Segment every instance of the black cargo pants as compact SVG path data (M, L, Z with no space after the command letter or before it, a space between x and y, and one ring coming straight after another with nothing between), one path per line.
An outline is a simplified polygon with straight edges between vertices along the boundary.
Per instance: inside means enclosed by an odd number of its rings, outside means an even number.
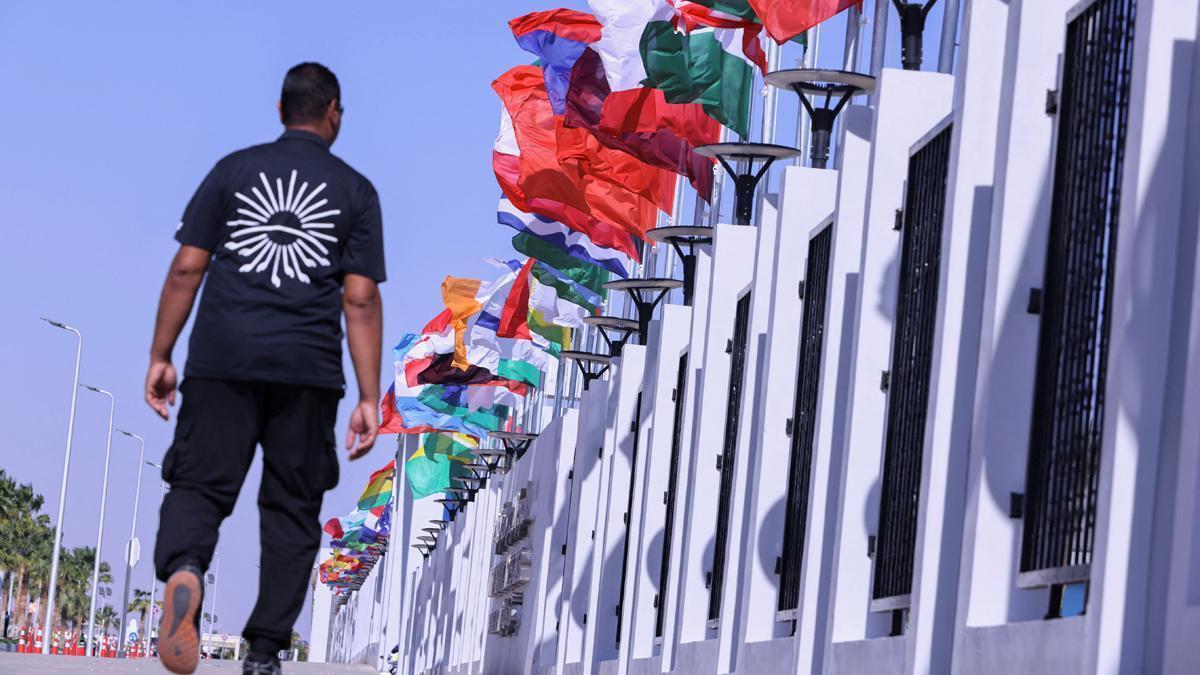
M164 582L178 568L190 564L207 571L217 542L220 524L232 511L258 444L263 447L263 475L258 498L261 549L258 600L243 632L254 652L271 653L289 647L293 625L302 607L321 537L319 514L324 492L338 484L338 465L333 430L340 390L262 382L187 378L180 387L182 399L173 442L163 462L163 478L171 485L162 505L154 558L157 577ZM252 541L227 542L226 566L248 559Z

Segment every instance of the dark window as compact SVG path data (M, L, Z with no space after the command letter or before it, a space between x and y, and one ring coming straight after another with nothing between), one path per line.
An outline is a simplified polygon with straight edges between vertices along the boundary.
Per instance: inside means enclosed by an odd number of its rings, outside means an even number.
M1105 409L1104 395L1111 302L1130 85L1136 0L1099 0L1068 25L1059 108L1057 151L1043 296L1025 504L1021 573L1038 572L1044 584L1086 580L1092 556L1099 458Z
M720 615L723 578L727 557L726 553L734 472L734 458L738 437L741 405L744 386L745 365L752 294L748 293L737 302L734 333L731 349L730 375L723 451L719 458L720 474L716 538L710 589L708 620L718 619Z
M621 573L620 589L618 598L616 632L615 639L618 647L621 639L622 621L622 608L625 598L628 556L630 546L629 527L632 516L634 503L634 484L636 479L640 440L640 424L642 401L642 393L639 392L636 400L633 420L631 428L632 442L632 449L630 459L630 478L628 489L627 506L623 518L625 529Z
M888 400L881 501L873 587L874 609L883 610L909 606L914 561L922 459L936 321L940 254L952 127L946 128L910 157L902 233L899 285L890 373L888 379Z
M832 233L832 225L824 228L810 241L804 286L804 308L799 347L799 364L792 427L791 444L778 607L780 611L796 609L799 597L801 567L805 537L811 466L823 347Z
M667 583L669 578L671 549L675 506L681 448L683 417L683 409L687 379L688 356L685 352L680 358L674 395L673 426L670 461L667 490L664 499L666 509L659 578L659 595L656 610L656 637L662 637L664 630Z

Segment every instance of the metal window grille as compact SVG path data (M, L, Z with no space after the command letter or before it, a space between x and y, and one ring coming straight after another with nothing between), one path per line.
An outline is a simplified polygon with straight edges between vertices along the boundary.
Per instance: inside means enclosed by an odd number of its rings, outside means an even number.
M738 436L744 381L751 301L751 294L747 293L737 303L732 344L729 387L727 401L726 423L722 453L719 458L720 470L717 523L708 613L708 620L717 620L720 615L724 571L727 557L726 553L733 482L734 459Z
M879 612L909 606L915 551L921 470L937 308L939 269L947 178L952 129L949 125L910 157L902 236L899 286L888 389L888 402L879 526L875 556L872 609Z
M688 357L686 353L680 357L674 394L673 427L667 490L664 499L666 509L659 578L659 595L656 611L656 620L655 637L661 637L664 631L667 582L669 578L670 566L670 557L674 520L674 515L682 440L683 410L687 380Z
M1105 409L1104 395L1113 279L1131 74L1136 0L1099 0L1070 22L1067 29L1050 228L1043 297L1025 503L1021 566L1023 586L1086 580L1092 556L1099 460Z
M627 505L624 516L624 524L625 528L619 593L618 598L615 638L616 644L620 646L622 626L622 606L625 601L625 595L628 559L630 544L629 527L634 505L634 484L636 479L640 440L642 397L643 393L639 392L636 400L633 421L631 427L632 440L630 479L628 489Z
M799 365L792 428L780 586L777 609L781 611L794 610L798 605L802 557L805 538L811 465L825 328L825 315L831 250L832 228L830 224L810 240L804 286L804 308L799 347Z

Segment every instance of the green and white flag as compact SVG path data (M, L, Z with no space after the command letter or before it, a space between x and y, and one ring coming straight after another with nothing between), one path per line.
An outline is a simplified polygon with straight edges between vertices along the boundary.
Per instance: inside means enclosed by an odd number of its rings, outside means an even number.
M749 132L751 94L754 85L755 67L765 72L766 62L762 26L754 21L685 0L590 0L590 6L603 25L602 39L593 46L601 55L612 91L643 87L660 89L669 103L701 105L707 114L745 138Z

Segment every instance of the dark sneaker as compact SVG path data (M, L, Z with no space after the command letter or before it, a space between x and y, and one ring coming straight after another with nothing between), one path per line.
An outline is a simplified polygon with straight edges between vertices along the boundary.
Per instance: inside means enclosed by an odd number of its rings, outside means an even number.
M276 655L268 655L270 656L249 653L243 663L243 675L282 675L282 671L279 659Z
M196 567L186 566L175 571L168 579L163 594L163 614L159 629L158 649L160 660L164 667L175 674L186 675L194 672L198 664L200 640L199 625L199 613L203 596L203 588L201 572Z

